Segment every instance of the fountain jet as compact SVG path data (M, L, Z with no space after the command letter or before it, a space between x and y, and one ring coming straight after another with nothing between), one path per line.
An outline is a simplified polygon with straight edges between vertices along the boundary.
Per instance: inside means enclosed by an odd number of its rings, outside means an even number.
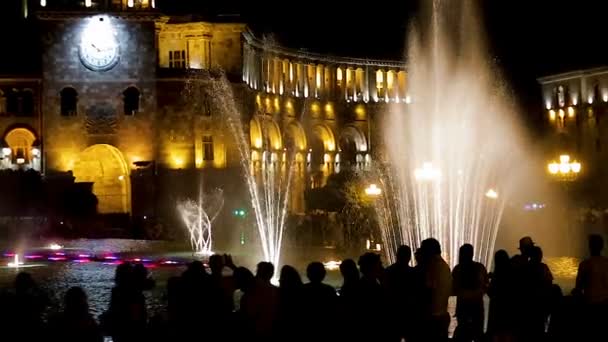
M422 4L428 7L421 17L427 25L414 27L409 34L408 63L408 102L394 105L383 127L388 162L378 167L384 195L375 205L389 261L394 261L397 245L407 244L415 248L424 238L435 237L442 243L445 260L453 267L458 261L458 248L466 242L476 246L476 258L487 265L491 264L494 246L506 199L511 192L523 149L518 127L514 122L515 112L507 97L499 73L491 66L477 21L479 17L470 1L433 0Z
M178 201L177 209L188 231L193 252L198 255L209 255L213 254L213 249L212 224L219 214L223 206L224 202L223 191L220 189L216 189L209 193L205 193L201 190L196 201L188 199Z

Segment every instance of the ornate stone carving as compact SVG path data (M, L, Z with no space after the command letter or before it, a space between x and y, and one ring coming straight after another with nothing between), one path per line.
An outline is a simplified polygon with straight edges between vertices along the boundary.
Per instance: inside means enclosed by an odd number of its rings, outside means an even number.
M100 104L96 104L88 108L85 123L85 127L88 134L115 134L118 126L116 111L112 105L108 103L102 103Z

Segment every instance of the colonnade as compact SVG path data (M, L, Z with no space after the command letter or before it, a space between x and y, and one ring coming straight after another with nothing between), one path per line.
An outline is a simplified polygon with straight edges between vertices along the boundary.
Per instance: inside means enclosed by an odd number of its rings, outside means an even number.
M407 90L407 76L405 70L405 65L397 62L379 61L373 61L345 58L330 58L325 56L294 52L290 50L284 51L277 48L272 49L256 44L255 38L246 36L243 54L243 80L253 89L263 91L267 93L305 98L313 98L343 100L350 102L410 102Z

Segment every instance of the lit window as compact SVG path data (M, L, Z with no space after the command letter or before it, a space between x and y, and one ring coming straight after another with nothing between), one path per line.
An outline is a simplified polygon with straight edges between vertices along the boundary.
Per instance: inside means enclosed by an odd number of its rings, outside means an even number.
M213 161L214 159L214 154L213 137L211 136L204 136L203 139L203 160L206 161Z
M78 94L74 88L68 87L61 90L60 95L61 116L73 116L77 115L77 106Z
M178 50L174 51L170 51L169 54L169 67L172 68L181 69L185 69L186 67L186 51L184 50Z
M129 87L123 92L124 112L125 115L132 115L136 114L139 110L140 93L138 89L134 87Z

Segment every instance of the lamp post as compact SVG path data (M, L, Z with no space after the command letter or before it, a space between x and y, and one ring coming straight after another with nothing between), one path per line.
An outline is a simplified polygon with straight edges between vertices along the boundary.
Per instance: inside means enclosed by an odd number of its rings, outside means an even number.
M571 160L571 157L567 154L563 154L559 156L559 161L552 161L547 165L547 169L550 175L562 185L564 192L568 195L570 195L569 184L576 180L582 168L582 164L576 160ZM566 202L566 216L567 214L566 222L568 239L570 240L571 231L571 226L570 224L572 210L569 197Z

